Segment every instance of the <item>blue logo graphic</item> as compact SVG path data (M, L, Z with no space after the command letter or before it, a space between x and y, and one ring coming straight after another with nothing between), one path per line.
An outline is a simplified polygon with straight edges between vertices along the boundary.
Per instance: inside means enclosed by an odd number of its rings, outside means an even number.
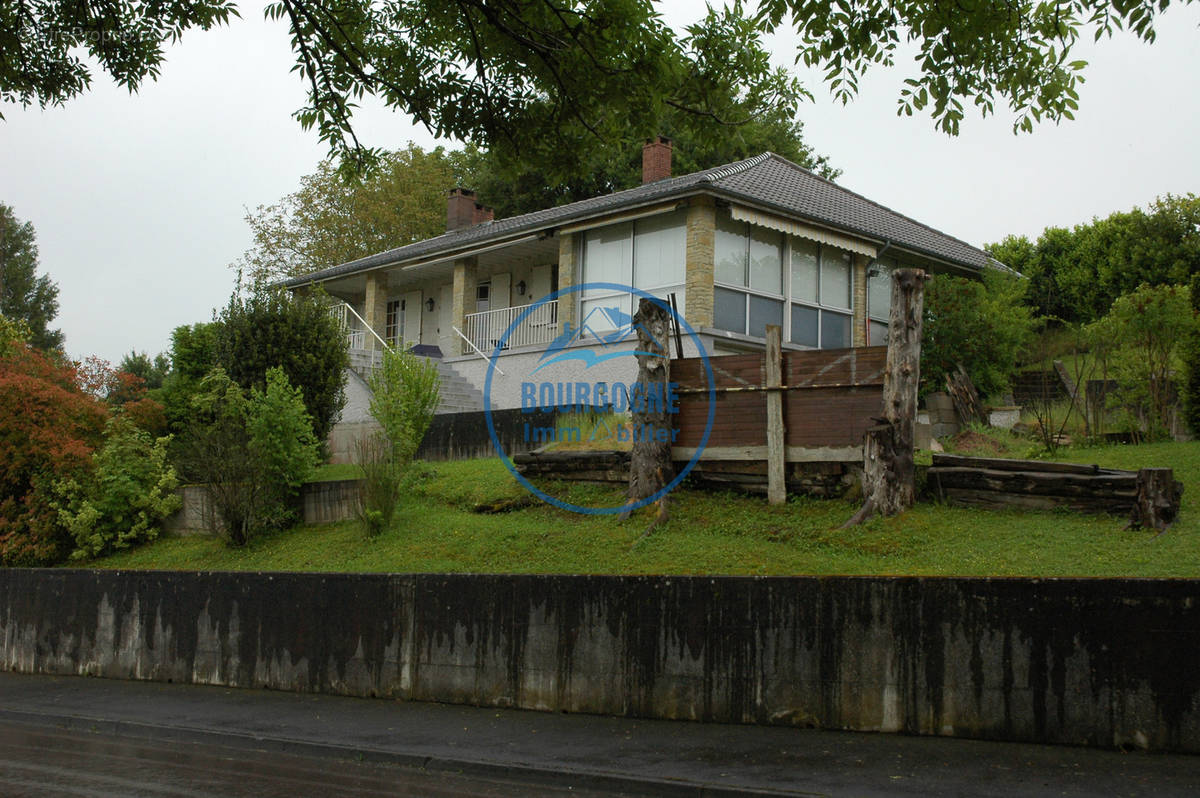
M715 417L715 381L707 353L695 330L662 300L640 289L616 283L599 282L568 286L524 308L497 342L489 362L484 389L485 417L494 448L519 482L540 499L563 509L586 514L613 514L653 504L678 485L697 463L707 443ZM650 300L667 310L687 338L693 341L704 366L708 387L707 419L699 444L689 462L658 492L631 505L598 508L575 505L544 493L520 473L500 443L492 413L492 390L498 358L509 348L509 339L530 317L545 318L544 306L563 297L574 302L573 294L591 290L616 292ZM643 410L673 414L678 412L677 384L673 383L626 384L618 381L524 381L520 385L522 411L531 413L537 410L568 409L580 412L615 413ZM641 351L628 344L637 340L638 327L631 316L619 306L592 307L578 326L565 322L561 331L539 356L529 375L530 379L545 367L557 366L559 371L572 366L579 372L621 358L642 356L665 357L657 353ZM636 428L618 424L616 430L600 417L586 438L590 441L633 441L651 439L664 442L676 440L679 429L657 429L648 423ZM658 341L645 327L640 329L667 352L670 341ZM547 433L553 441L556 429L536 430ZM578 430L573 440L582 440Z

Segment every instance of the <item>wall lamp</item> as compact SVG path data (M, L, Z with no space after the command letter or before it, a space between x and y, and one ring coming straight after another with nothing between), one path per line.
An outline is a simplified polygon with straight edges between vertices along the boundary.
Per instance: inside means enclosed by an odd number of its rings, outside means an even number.
M519 296L524 296L526 292L526 282L522 280L517 283L516 289Z
M434 311L435 303L433 298L429 298L425 303L427 310L431 312Z

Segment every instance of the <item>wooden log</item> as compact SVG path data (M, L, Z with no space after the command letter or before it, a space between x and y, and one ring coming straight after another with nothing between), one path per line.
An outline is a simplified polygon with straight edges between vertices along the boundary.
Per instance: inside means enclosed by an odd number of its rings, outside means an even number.
M948 504L993 509L1050 510L1063 508L1085 513L1122 515L1127 513L1130 506L1130 500L1117 500L1094 497L1087 499L1076 496L1055 496L1006 493L989 490L978 490L966 488L945 488L942 496Z
M1103 469L1095 465L995 458L986 458L938 453L932 455L932 466L937 467L975 467L996 470L1029 471L1093 475L1103 473L1115 473L1132 474L1133 472Z
M946 387L959 417L963 424L977 423L983 426L989 426L989 419L981 404L978 393L964 368L959 364L954 372L946 375Z
M932 467L927 474L942 488L968 488L1018 494L1076 496L1083 497L1108 496L1131 502L1138 492L1138 478L1135 473L1094 475L1080 475L1040 472L1019 472L969 468Z
M893 272L891 309L889 321L887 358L884 377L883 412L880 424L867 430L864 437L863 506L844 526L851 526L877 515L889 516L898 514L912 505L915 498L914 429L916 417L922 325L924 283L928 278L924 271L917 269L899 269Z
M772 389L766 396L767 414L768 504L782 504L786 502L785 464L786 456L783 414L783 397L778 390L782 385L782 375L781 326L769 324L766 328L765 363L765 387Z
M1173 470L1168 468L1146 468L1137 472L1137 489L1127 528L1147 527L1157 529L1160 534L1176 521L1178 515L1183 486L1173 478Z

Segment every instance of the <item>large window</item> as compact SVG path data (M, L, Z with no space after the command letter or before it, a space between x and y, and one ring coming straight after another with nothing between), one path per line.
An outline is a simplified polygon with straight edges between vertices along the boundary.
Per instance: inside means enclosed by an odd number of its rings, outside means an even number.
M852 346L853 312L853 257L851 253L804 239L792 238L790 242L791 256L791 342L815 348L843 348Z
M686 236L685 218L682 212L673 212L589 230L583 234L581 276L584 283L606 282L634 286L662 299L675 292L680 314L684 313L685 254ZM630 292L611 289L588 289L581 298L581 324L585 324L591 332L602 334L623 325L622 315L631 318L637 307Z
M714 326L721 329L763 338L767 324L776 324L784 328L791 342L814 348L839 348L852 346L853 312L853 255L848 252L725 217L719 217L714 245L715 253Z
M714 243L715 272L714 305L714 325L718 328L759 337L765 336L765 327L770 324L782 325L784 313L783 237L780 233L719 216Z

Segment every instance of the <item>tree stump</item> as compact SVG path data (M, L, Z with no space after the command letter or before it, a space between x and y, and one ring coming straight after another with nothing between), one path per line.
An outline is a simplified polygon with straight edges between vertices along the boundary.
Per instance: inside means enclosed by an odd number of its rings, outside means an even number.
M863 506L842 528L855 525L877 515L890 516L898 514L912 505L915 499L914 428L916 420L922 323L924 282L929 278L922 269L900 269L893 272L891 308L889 322L887 363L884 376L883 417L878 419L880 423L866 432L864 440Z
M637 349L638 375L630 396L633 439L630 463L628 503L633 504L657 493L670 483L673 476L671 449L672 415L667 401L670 370L669 342L671 326L670 314L663 306L647 298L642 298L632 322L638 338ZM666 505L664 496L659 502L659 514L655 524L666 519ZM628 517L628 509L621 517Z
M1154 528L1161 533L1177 520L1183 488L1182 484L1174 480L1172 468L1146 468L1138 471L1137 478L1137 493L1131 513L1130 522L1126 528Z

